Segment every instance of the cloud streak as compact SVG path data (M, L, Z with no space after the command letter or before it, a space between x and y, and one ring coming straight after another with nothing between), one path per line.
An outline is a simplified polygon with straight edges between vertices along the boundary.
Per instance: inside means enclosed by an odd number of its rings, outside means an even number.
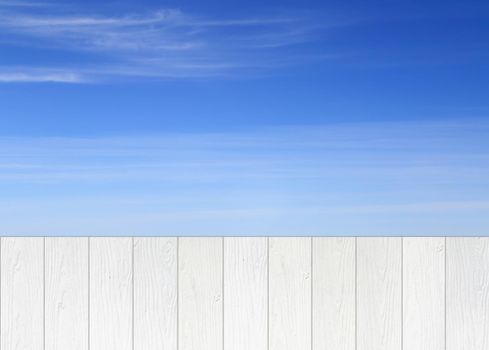
M80 138L27 138L0 137L0 231L11 233L34 233L67 234L76 229L78 234L243 234L247 233L260 234L448 234L463 229L472 234L484 234L481 230L489 225L486 213L489 206L489 125L484 120L431 122L425 121L283 127L251 131L212 133L144 135Z
M0 83L60 83L77 84L87 82L78 73L64 72L59 72L48 70L25 70L17 71L7 70L3 72L0 71Z
M292 55L288 54L288 60L284 60L280 51L293 45L310 41L325 27L346 25L339 22L320 26L311 16L283 14L242 18L213 18L186 13L176 9L162 9L144 14L134 13L116 16L102 13L88 15L82 12L59 10L42 11L26 4L19 6L0 7L0 43L55 50L73 54L80 53L92 55L93 60L88 59L85 64L69 68L82 78L79 82L109 79L113 77L149 77L158 78L223 76L238 74L244 70L258 71L290 63ZM19 67L15 74L21 75L31 67ZM58 71L69 69L57 66ZM10 82L6 77L2 82ZM63 78L55 81L65 82ZM0 74L7 74L0 69ZM43 67L48 70L53 67Z
M20 1L10 0L12 1L6 0L1 0L0 3L0 10L2 7L7 8L16 8L14 7L21 8L29 8L27 7L33 8L37 7L37 8L41 7L45 7L49 5L46 3L40 2Z
M408 122L404 123L343 124L313 127L277 128L257 132L193 134L169 134L146 136L95 138L0 138L0 177L5 181L66 183L82 181L99 182L114 180L127 181L148 181L169 180L183 183L233 181L243 179L292 182L312 180L321 182L330 179L343 185L349 181L372 182L385 186L411 180L418 185L481 181L489 177L489 146L485 141L489 134L489 125L482 123L472 125L468 122L456 123L443 122L437 123Z

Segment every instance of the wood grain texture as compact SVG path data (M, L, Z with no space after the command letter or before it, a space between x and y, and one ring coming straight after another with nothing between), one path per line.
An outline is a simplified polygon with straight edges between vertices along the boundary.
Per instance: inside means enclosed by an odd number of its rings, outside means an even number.
M402 327L401 316L402 303L401 298L401 238L357 238L357 350L401 350L401 331Z
M223 344L223 238L179 238L179 350L223 350Z
M330 350L355 350L355 345L355 259L355 238L313 238L313 349Z
M134 349L139 350L177 350L177 238L135 238L134 243Z
M243 350L267 350L268 287L267 288L268 277L267 273L268 269L268 247L266 238L225 238L224 247L224 349Z
M447 238L447 350L472 350L489 349L489 238Z
M243 237L239 238L1 238L0 281L0 350L225 350L439 350L489 350L489 238L280 238Z
M44 244L43 238L1 238L1 350L44 350L44 330L43 310L44 304L44 278L43 274L44 256Z
M45 245L45 291L46 295L45 302L45 323L46 349L57 350L88 350L88 277L88 238L46 238Z
M269 350L311 350L311 238L274 238L269 238L269 329Z
M403 238L403 327L404 331L403 342L403 350L445 350L445 238Z
M132 285L132 238L90 238L90 350L132 350Z

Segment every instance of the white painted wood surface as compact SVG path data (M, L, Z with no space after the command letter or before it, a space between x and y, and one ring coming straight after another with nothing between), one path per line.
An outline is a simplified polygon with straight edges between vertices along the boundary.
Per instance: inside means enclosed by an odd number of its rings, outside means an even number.
M470 350L489 349L489 238L449 238L447 244L447 350Z
M355 238L324 238L313 238L313 349L332 350L355 350L355 332L356 328L355 321Z
M177 238L134 238L134 350L177 350Z
M88 328L89 324L88 313L88 285L89 281L88 266L88 238L45 238L45 323L46 349L57 350L84 350L88 349Z
M311 299L311 238L269 238L269 286L270 290L269 301L269 350L311 350Z
M90 317L90 350L132 350L133 334L133 282L132 278L133 260L132 238L90 238L90 303L89 307Z
M268 247L266 238L255 238L241 237L239 238L225 238L224 253L224 349L243 350L268 350L268 326L267 322L268 312Z
M402 256L401 238L357 238L357 350L401 350L402 324L401 320L402 290L401 260Z
M44 350L44 269L44 238L2 238L1 243L1 350Z
M403 350L445 350L445 238L404 238L403 243L403 331Z
M223 350L223 238L179 238L179 350Z
M0 350L153 350L395 350L489 350L489 238L280 238L252 237L230 238L5 238L0 239Z

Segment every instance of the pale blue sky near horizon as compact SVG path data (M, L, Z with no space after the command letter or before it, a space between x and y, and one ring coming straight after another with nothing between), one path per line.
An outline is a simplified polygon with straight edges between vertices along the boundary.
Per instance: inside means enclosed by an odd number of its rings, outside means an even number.
M0 235L108 235L412 235L489 235L489 3L481 1L398 1L240 0L230 3L221 0L121 1L38 1L0 0Z

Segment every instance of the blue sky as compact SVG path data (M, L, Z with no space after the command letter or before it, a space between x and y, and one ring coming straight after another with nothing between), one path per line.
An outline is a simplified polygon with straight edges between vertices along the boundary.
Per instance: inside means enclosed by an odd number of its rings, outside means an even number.
M489 3L481 1L233 1L98 1L69 2L0 0L0 231L4 234L115 235L119 234L260 235L274 234L391 235L489 234Z

